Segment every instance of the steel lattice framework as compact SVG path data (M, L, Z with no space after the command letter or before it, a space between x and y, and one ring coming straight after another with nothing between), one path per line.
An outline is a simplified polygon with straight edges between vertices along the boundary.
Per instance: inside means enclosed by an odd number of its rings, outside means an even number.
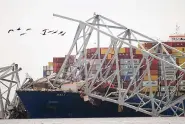
M16 90L13 90L14 86L16 89L20 88L20 85L19 72L21 69L22 68L18 68L18 65L13 63L13 64L9 66L3 67L0 68L0 85L1 83L0 92L0 103L1 111L0 115L1 113L1 118L9 118L10 114L11 116L10 110L17 106L19 102L19 98L17 97L16 93L15 93L13 98L11 101L11 94L15 92L15 91Z
M90 97L102 100L111 102L128 107L152 116L185 116L184 102L185 98L183 94L178 97L176 95L179 85L185 72L185 70L181 67L184 63L182 65L178 66L173 56L169 54L167 49L171 49L175 51L185 57L185 53L182 52L164 43L151 38L143 34L138 32L101 15L94 14L94 16L86 21L82 21L62 16L57 14L53 14L53 16L65 19L79 23L72 45L64 62L58 74L55 79L54 83L57 84L57 82L62 81L63 83L72 81L76 81L85 80L85 94ZM159 97L157 92L152 92L151 86L148 87L150 91L149 93L143 92L141 87L144 75L148 75L148 81L151 82L150 66L153 59L157 59L161 65L161 76L158 77L157 81L161 79L165 81L165 87L168 88L170 87L173 81L178 79L177 84L172 88L170 92L166 91ZM121 47L126 46L130 48L131 68L133 73L133 77L130 82L128 88L123 88L124 80L121 80L120 70L118 57L118 53ZM167 78L165 74L166 67L172 66L176 72L180 70L181 74L175 78L175 74L171 79L171 83L167 84ZM106 53L101 59L100 52L100 45L102 41L100 36L109 38L110 42ZM100 59L101 62L97 71L94 75L91 72L91 65L88 69L88 62L95 59ZM141 51L143 56L137 67L138 68L134 68L134 57L132 49L136 49ZM92 59L87 59L87 51L88 45L92 43L92 42L96 42L97 46L97 50L95 54L90 58ZM106 82L110 82L116 86L116 90L111 91L110 85L103 93L98 93L98 88ZM70 55L74 55L73 51L77 51L75 53L76 60L75 63L71 65L66 65ZM107 65L104 67L106 59L111 49L114 49L114 55ZM142 42L147 42L156 44L151 48L146 50L144 46L143 48ZM110 74L111 66L115 63L116 65L116 70ZM141 69L143 65L144 62L146 67L142 74L139 74L139 70ZM132 102L132 99L137 99L139 102ZM173 113L169 115L169 111ZM84 78L83 78L82 73L84 74ZM116 78L116 82L114 81Z

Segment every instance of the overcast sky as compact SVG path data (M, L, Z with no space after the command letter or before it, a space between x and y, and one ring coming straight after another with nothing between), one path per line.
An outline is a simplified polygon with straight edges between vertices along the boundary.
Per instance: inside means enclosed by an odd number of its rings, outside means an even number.
M169 35L175 32L175 26L177 22L180 26L180 30L183 34L185 31L185 0L91 0L93 1L87 0L0 0L0 47L1 45L0 54L1 59L0 66L9 65L14 62L20 65L23 69L21 72L21 78L24 78L26 71L35 79L42 76L42 71L43 65L46 65L48 61L52 61L53 56L61 56L66 55L68 51L74 37L77 26L77 23L72 22L60 19L52 16L54 12L55 13L85 21L89 18L92 17L94 12L103 15L116 21L130 28L152 37L157 37L163 40L167 40ZM67 32L65 36L63 37L56 35L49 35L43 36L39 33L45 28L56 30L63 30ZM32 31L26 35L20 37L18 32L8 34L7 31L12 28L15 29L17 28L20 27L23 29L32 28Z

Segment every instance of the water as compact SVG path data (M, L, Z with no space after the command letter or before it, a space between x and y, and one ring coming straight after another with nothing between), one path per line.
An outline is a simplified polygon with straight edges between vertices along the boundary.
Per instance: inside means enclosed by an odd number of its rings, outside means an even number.
M185 117L173 117L169 118L165 117L166 118L158 117L157 118L151 117L144 117L146 118L140 117L142 118L85 118L75 119L77 118L69 119L20 119L14 120L16 119L8 120L0 120L0 124L185 124Z

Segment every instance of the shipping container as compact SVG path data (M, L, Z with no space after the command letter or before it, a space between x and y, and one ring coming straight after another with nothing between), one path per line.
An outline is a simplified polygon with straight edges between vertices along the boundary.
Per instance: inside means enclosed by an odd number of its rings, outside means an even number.
M124 71L120 71L120 74L123 75L133 76L133 72Z
M47 75L45 70L43 70L43 77L46 77Z
M179 86L179 91L181 91L185 92L185 86Z
M167 45L172 47L173 46L173 42L161 42Z
M185 86L185 80L181 80L180 84L178 85Z
M157 92L158 90L158 86L154 86L152 87L142 87L143 91L142 89L141 92L150 92L150 90L153 92Z
M154 64L151 64L150 66L150 70L158 70L158 66ZM141 68L142 70L146 70L147 69L147 65L142 65Z
M161 92L166 92L164 91L170 92L168 91L173 91L176 86L166 86L168 87L164 86L161 86L160 89Z
M91 54L91 50L89 49L87 49L87 54Z
M158 70L150 70L150 74L153 75L158 75ZM141 74L143 74L145 70L140 70ZM146 74L147 76L148 72L146 69Z
M172 42L172 46L175 47L185 47L185 42Z
M136 54L142 54L142 51L137 49L136 50Z
M121 78L123 81L130 81L132 79L130 78L131 76L126 75L122 75Z
M177 58L176 61L177 59L177 63L181 64L185 62L185 58Z
M170 80L168 81L172 80L176 80L176 75L165 75L166 80ZM161 78L161 80L164 80L164 75L162 75Z
M133 55L134 60L135 59L139 59L140 61L143 57L143 55L142 54L137 54Z
M48 66L53 66L53 62L48 62Z
M130 59L120 59L120 64L130 64L128 65L132 64L132 62L136 65L138 65L140 61L139 59L132 59L134 60Z
M106 54L106 53L108 50L108 48L101 48L100 52L101 50L101 54ZM115 49L111 48L110 47L109 54L114 54L114 50Z
M144 81L142 82L143 86L142 84L143 87L154 86L158 86L158 81Z
M97 48L91 48L90 50L91 54L97 53L96 52Z
M171 85L169 86L174 86L178 83L177 82L176 80L171 80L173 81L166 81L166 82L168 86ZM159 85L164 86L165 86L165 81L164 80L160 80L162 81L159 81Z
M63 63L53 63L53 68L61 68L61 67Z
M117 52L123 54L126 53L125 48L120 48L119 52Z
M65 57L53 57L53 63L63 63L65 59Z
M112 59L112 54L108 54L107 57L107 59Z
M46 75L48 76L52 74L51 73L50 71L46 71Z
M138 66L139 65L134 65L134 67L130 64L126 64L124 65L120 65L120 69L125 70L135 68L135 70Z
M43 70L46 71L47 70L47 66L43 66Z
M152 75L150 76L152 81L154 81L158 80L158 75ZM149 81L148 76L149 75L145 75L144 77L144 81Z
M183 56L182 55L182 54L178 52L173 53L171 54L177 57Z

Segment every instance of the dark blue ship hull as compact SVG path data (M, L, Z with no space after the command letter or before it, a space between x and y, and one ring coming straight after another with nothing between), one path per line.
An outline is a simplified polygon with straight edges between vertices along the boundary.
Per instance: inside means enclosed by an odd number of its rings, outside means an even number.
M29 118L79 118L100 117L138 117L149 116L142 113L136 111L129 108L124 107L122 112L118 112L118 105L110 102L103 101L102 100L98 106L95 106L88 102L84 102L84 101L80 96L80 94L76 93L65 93L61 91L17 91L17 93L21 100L24 106L28 113Z

